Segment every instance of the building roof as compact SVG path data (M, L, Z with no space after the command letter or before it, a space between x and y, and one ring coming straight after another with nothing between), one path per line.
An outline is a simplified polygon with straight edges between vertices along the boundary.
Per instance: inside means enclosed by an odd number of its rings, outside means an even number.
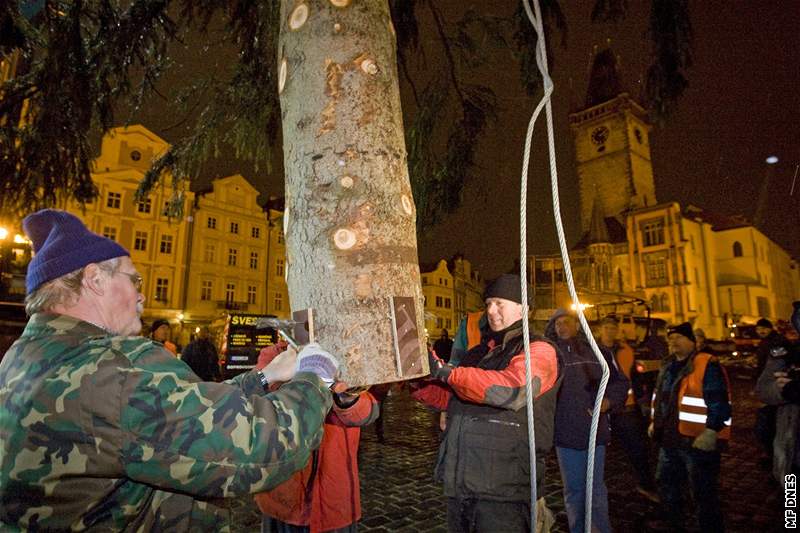
M602 50L596 51L590 73L586 99L586 107L594 106L615 98L624 91L619 70L617 58L609 46Z
M593 215L593 220L589 230L582 237L571 249L575 250L585 249L590 244L606 243L613 244L623 243L627 241L626 227L615 217L606 217L601 220ZM599 240L606 236L607 240Z
M689 204L683 211L685 217L698 222L703 222L711 225L713 230L717 231L745 227L754 225L745 216L740 214L734 215L725 215L709 211L694 205Z

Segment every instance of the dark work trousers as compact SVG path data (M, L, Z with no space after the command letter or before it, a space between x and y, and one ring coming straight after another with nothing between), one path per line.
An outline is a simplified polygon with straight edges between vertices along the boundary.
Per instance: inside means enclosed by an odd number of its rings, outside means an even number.
M524 502L504 502L473 499L466 499L448 498L447 505L447 520L449 533L513 533L530 531L530 506Z
M704 533L724 531L723 520L718 497L718 484L720 469L720 455L719 451L707 452L692 448L660 448L657 476L659 489L666 520L670 522L676 531L684 528L684 508L683 495L685 491L685 485L688 480L697 513L700 529Z
M776 433L776 422L777 406L771 405L761 406L757 411L754 432L757 439L767 457L772 458L773 454L773 443Z
M640 486L649 490L655 490L655 484L649 456L649 440L646 434L645 421L637 404L632 406L626 406L625 410L611 415L611 427L612 439L618 440L628 457L637 477Z

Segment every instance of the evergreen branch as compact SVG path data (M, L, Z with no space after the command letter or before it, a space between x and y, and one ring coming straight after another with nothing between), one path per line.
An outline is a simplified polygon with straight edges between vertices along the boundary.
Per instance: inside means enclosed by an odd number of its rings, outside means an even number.
M591 15L592 22L616 22L622 20L626 17L628 10L628 4L627 0L596 0Z
M663 121L671 112L677 100L689 84L684 72L691 66L692 32L691 23L689 17L687 0L652 0L652 5L648 32L653 42L654 63L648 69L645 89L649 105L656 120Z

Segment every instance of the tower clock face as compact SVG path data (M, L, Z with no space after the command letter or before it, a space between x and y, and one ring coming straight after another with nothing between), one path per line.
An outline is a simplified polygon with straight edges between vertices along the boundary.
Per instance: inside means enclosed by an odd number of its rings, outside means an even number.
M591 138L593 143L597 145L603 145L608 138L609 134L609 129L605 126L601 126L594 129L591 134Z

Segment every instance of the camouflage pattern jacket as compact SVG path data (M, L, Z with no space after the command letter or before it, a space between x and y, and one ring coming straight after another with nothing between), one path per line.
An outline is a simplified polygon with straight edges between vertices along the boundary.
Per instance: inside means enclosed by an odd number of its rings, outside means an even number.
M245 373L225 383L201 382L188 367L161 346L142 337L116 337L95 326L64 315L36 314L0 363L0 529L7 530L220 531L229 527L216 499L269 490L290 477L293 472L304 467L323 435L323 422L332 402L330 392L314 374L302 373L273 393L265 393L255 373Z

